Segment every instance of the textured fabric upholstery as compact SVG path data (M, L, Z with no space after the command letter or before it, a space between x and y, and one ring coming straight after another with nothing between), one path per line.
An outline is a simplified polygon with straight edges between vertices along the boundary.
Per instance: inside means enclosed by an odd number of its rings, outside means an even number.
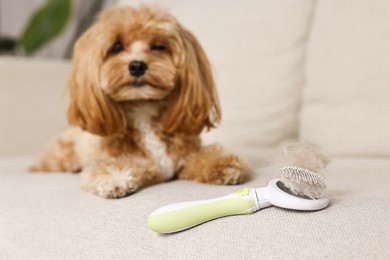
M150 212L159 207L174 202L212 198L228 194L242 187L261 187L279 174L267 168L258 169L257 174L254 180L242 186L212 186L183 181L174 181L148 188L126 198L115 200L108 200L97 197L81 190L78 185L79 180L77 175L69 174L30 174L25 171L30 159L2 159L0 163L0 254L2 259L325 259L390 259L390 249L388 245L390 238L390 193L388 188L390 161L375 159L351 159L335 160L330 166L328 176L328 190L331 200L329 208L316 212L306 213L274 208L268 208L251 215L228 217L209 222L181 233L160 236L147 228L147 217Z

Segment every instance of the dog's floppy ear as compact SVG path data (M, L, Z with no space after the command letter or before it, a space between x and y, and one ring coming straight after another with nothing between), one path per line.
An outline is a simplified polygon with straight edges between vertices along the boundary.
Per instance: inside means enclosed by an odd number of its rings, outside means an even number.
M69 124L78 126L94 134L105 136L124 131L126 127L126 122L124 114L119 104L106 95L100 87L99 73L105 53L104 48L99 47L96 41L97 34L95 32L97 25L95 24L79 38L75 45L74 49L72 70L69 85L70 96L71 100L68 110L68 118Z
M165 119L165 124L167 131L171 133L177 131L189 134L199 134L205 127L208 129L216 126L220 119L221 115L219 102L209 62L205 53L200 44L192 34L183 28L180 28L179 32L182 43L181 52L178 61L178 73L177 86L171 96L171 105L168 109L167 115Z

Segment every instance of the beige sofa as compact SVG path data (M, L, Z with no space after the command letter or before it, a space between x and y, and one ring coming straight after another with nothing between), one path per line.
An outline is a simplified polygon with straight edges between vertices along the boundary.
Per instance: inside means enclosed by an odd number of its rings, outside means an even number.
M257 171L252 181L241 186L213 186L184 181L174 181L148 188L126 198L115 200L106 200L82 191L78 184L78 176L73 174L30 174L25 169L42 149L47 141L66 125L65 110L67 102L65 88L70 67L70 62L0 57L0 259L390 259L390 105L390 3L385 0L293 0L191 1L167 0L161 2L199 37L213 63L224 113L224 121L219 129L204 136L205 142L218 141L244 156ZM230 193L241 187L260 187L279 174L266 165L274 155L280 143L291 139L297 139L319 145L333 158L327 176L331 204L326 210L309 213L292 211L271 207L250 215L228 217L209 222L187 231L169 235L158 235L147 228L147 216L154 209L173 202L211 198Z

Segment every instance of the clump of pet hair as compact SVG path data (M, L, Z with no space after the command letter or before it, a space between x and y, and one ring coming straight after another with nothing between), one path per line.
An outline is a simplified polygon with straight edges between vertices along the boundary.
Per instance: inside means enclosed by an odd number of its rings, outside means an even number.
M282 166L294 166L306 169L316 173L321 173L324 168L328 165L330 161L328 157L321 152L319 148L313 146L305 143L297 142L289 142L282 144L279 154L275 157L275 164Z
M274 165L279 169L283 167L290 166L301 168L305 170L311 171L310 176L314 176L314 179L319 179L323 180L321 175L325 174L325 168L330 162L329 158L325 155L317 148L308 144L297 142L289 142L282 145L279 153L274 160ZM313 199L322 197L326 189L326 185L319 185L318 182L312 182L312 178L306 178L301 174L297 174L282 174L281 181L294 195L312 198Z

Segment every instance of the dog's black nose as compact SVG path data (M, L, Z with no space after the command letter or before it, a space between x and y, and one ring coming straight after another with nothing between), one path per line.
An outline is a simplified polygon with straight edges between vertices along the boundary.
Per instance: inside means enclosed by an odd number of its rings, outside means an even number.
M132 61L129 65L129 71L132 76L139 77L145 74L145 72L148 68L146 63L142 61Z

